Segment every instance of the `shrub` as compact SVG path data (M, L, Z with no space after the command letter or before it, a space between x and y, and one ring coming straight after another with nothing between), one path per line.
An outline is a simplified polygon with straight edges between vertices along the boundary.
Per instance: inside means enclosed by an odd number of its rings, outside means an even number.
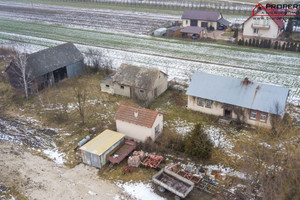
M287 43L283 43L282 47L280 48L283 50L287 49L285 48L286 44Z
M238 29L235 29L234 32L233 38L237 38L238 36Z
M277 40L274 44L274 49L277 49L278 47L278 42Z
M186 135L184 139L184 143L185 147L184 148L186 153L191 154L189 155L196 156L202 158L207 159L211 157L213 144L204 131L201 124L196 124L191 132Z

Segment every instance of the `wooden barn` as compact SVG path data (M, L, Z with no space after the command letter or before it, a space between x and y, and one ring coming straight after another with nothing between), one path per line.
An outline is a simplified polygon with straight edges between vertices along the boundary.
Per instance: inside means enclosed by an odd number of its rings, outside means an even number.
M66 43L60 45L43 50L27 55L25 61L26 77L28 85L28 92L33 93L46 87L50 87L56 83L67 78L72 78L78 76L84 72L84 64L83 60L84 58L81 52L76 48L74 44L70 43ZM14 59L7 68L6 70L11 86L17 89L24 89L24 85L22 81L22 76L20 72L20 68Z

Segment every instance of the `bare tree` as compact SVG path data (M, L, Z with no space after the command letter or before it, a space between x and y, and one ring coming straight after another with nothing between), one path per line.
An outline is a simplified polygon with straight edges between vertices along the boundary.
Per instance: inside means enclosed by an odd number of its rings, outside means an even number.
M85 61L89 67L90 66L93 70L95 72L104 71L106 75L107 74L108 74L112 68L112 60L107 57L103 52L93 49L89 48L85 54Z
M15 80L17 80L20 87L21 88L23 89L27 100L28 98L28 93L30 85L32 82L32 72L31 68L27 65L28 56L24 47L23 52L21 52L16 48L20 45L16 45L18 46L14 46L12 56L13 59L12 64L13 66L10 67L15 76L19 77Z
M78 110L81 120L83 126L85 123L85 113L86 103L87 95L87 91L84 85L82 85L79 83L76 84L78 85L74 87L74 91L75 97L77 102L75 103L77 104L76 109Z

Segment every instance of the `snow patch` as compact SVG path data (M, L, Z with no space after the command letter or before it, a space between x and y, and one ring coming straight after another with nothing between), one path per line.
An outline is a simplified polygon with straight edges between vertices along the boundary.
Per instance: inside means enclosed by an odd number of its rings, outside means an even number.
M116 185L122 189L131 196L131 197L136 199L137 200L166 200L166 199L161 197L158 195L154 193L154 190L150 183L144 184L146 183L140 182L135 183L131 182L124 182L126 183L117 182ZM116 200L116 197L115 198Z

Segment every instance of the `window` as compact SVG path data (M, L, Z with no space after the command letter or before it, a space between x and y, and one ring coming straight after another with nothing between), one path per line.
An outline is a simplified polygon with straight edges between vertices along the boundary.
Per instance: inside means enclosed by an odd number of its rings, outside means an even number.
M211 100L206 100L206 106L207 108L211 108L212 102Z
M267 117L267 113L261 113L260 116L260 121L265 122L266 122Z
M119 87L122 89L124 89L124 86L122 85Z
M156 137L159 133L159 123L155 128L155 135Z
M203 108L204 104L204 100L200 98L198 98L197 103L198 106L202 106Z
M257 116L257 112L255 111L251 111L250 115L250 119L256 120Z
M258 29L254 29L254 33L257 34L258 34Z
M266 20L264 22L264 26L268 26L269 22L270 21Z
M256 18L255 23L255 25L259 25L259 18Z
M140 93L144 93L144 90L140 90Z
M106 85L106 87L111 87L108 85Z
M188 20L186 20L186 24L188 24Z

